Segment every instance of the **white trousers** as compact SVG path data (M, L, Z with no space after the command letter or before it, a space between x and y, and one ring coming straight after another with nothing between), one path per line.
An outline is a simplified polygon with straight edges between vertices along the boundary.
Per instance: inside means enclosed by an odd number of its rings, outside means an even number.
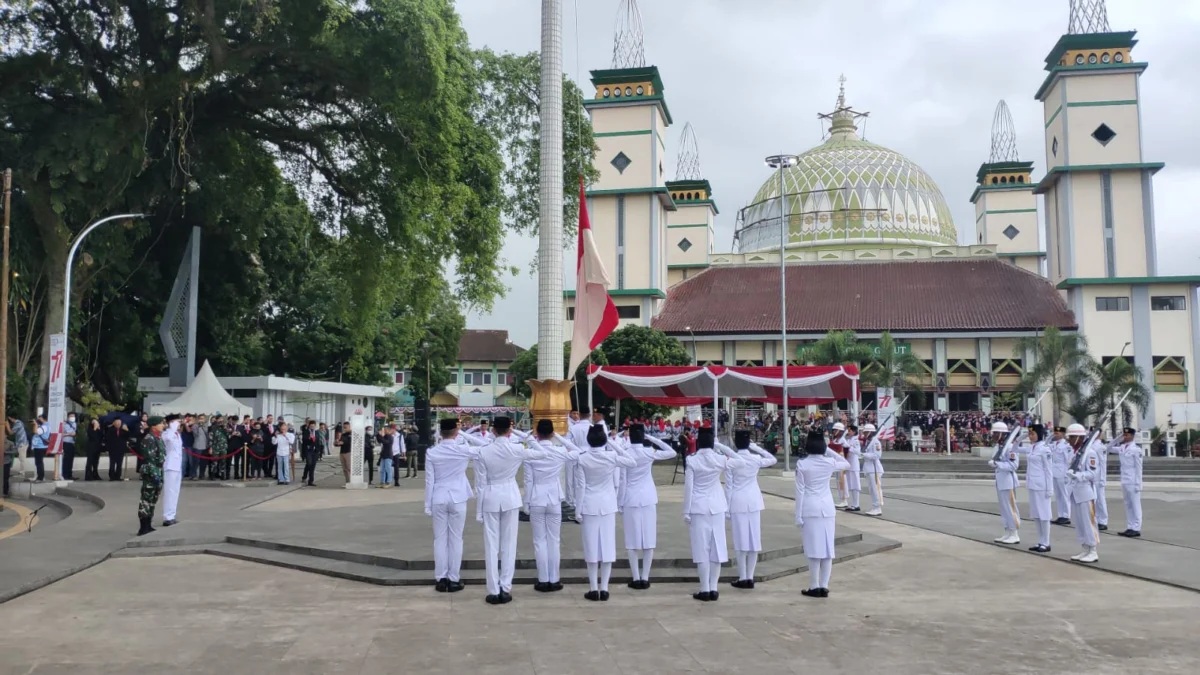
M1005 530L1019 530L1020 516L1015 494L1015 489L1002 489L997 486L997 493L1001 519Z
M872 510L876 509L881 510L883 505L882 489L881 484L881 476L877 473L866 473L863 477L867 483L872 500Z
M1070 489L1066 478L1054 477L1054 495L1057 508L1057 515L1061 518L1070 518L1072 511L1072 501Z
M1142 527L1142 516L1141 489L1136 487L1122 485L1122 490L1126 516L1127 529L1140 532Z
M182 475L181 471L177 470L164 470L163 499L163 521L175 520L176 516L181 485Z
M553 583L559 581L560 567L561 533L562 513L560 505L551 506L530 506L530 514L533 536L533 544L539 582L548 582Z
M1050 491L1044 490L1031 490L1028 490L1028 505L1030 518L1036 521L1053 521L1052 495Z
M497 596L501 591L510 592L515 568L517 537L517 527L519 520L519 508L500 512L483 512L483 518L485 541L485 563L488 594Z
M1098 540L1098 531L1096 526L1094 502L1090 500L1082 503L1073 503L1073 522L1076 532L1078 541L1082 546L1093 547L1097 546Z
M434 537L435 580L447 579L459 582L463 551L463 531L467 512L466 503L433 504L432 508Z
M1098 483L1096 489L1096 499L1095 503L1097 524L1107 526L1109 517L1105 492L1105 483Z

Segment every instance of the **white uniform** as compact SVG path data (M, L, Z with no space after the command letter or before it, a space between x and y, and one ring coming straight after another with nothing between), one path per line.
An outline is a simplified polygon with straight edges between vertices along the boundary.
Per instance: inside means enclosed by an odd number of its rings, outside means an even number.
M176 517L182 478L182 442L178 429L179 421L172 421L168 427L163 431L161 436L165 444L166 454L163 468L164 472L163 497L163 522L174 521Z
M1053 518L1052 513L1052 498L1054 487L1053 467L1054 459L1046 442L1039 441L1031 446L1027 444L1017 447L1016 452L1027 456L1026 467L1026 485L1028 493L1030 517L1036 522L1038 529L1039 545L1050 548L1050 522Z
M850 469L844 472L849 496L848 504L851 509L860 509L860 502L861 482L860 478L861 470L861 458L862 452L860 439L856 436L846 440L845 446L847 453L846 459L850 465Z
M872 515L881 515L883 502L881 478L884 472L881 461L882 448L879 441L876 437L870 441L862 451L863 465L862 469L872 498L872 509L866 513Z
M657 539L657 510L658 496L653 480L652 469L655 461L668 460L676 458L676 452L665 443L647 434L647 441L660 449L655 450L639 444L630 446L630 456L635 462L635 466L621 469L618 503L622 512L625 547L627 549L633 580L649 580L649 572ZM639 551L645 552L641 555L643 564L639 566Z
M1107 481L1107 466L1109 450L1116 445L1116 441L1110 444L1105 444L1098 440L1092 444L1092 448L1096 453L1098 461L1096 487L1096 500L1095 504L1097 525L1106 529L1109 520L1105 488Z
M590 421L582 420L570 424L567 437L571 444L581 452L586 451L589 447L587 440L587 435L591 425ZM569 504L576 509L578 517L578 505L579 497L576 493L576 487L582 479L581 469L576 465L566 467L566 497Z
M1074 452L1066 440L1052 440L1048 442L1054 461L1054 489L1057 517L1069 519L1071 517L1072 507L1068 482L1067 471L1073 457Z
M1121 484L1126 515L1127 530L1131 530L1140 533L1142 525L1142 511L1141 500L1144 454L1141 446L1134 442L1120 444L1116 449L1120 458Z
M509 436L500 435L493 443L479 450L475 463L477 490L477 520L484 524L486 578L489 595L511 592L516 556L518 514L523 500L515 476L525 460L542 459L559 453L556 449L527 448Z
M759 470L777 464L777 458L752 442L749 450L739 450L737 455L747 461L743 464L731 465L728 470L725 485L729 517L732 523L733 545L738 560L739 580L750 580L754 578L754 570L758 557L758 552L762 551L761 528L761 513L765 506L758 480Z
M1019 531L1020 516L1016 501L1016 489L1019 485L1019 456L1015 449L1010 448L1001 459L989 463L995 467L995 478L999 507L1004 529L1009 533ZM1006 541L1002 543L1019 543L1019 539L1015 541Z
M726 496L721 485L721 476L732 466L743 466L757 463L740 457L725 448L729 455L720 454L712 448L701 448L687 460L683 500L683 516L688 524L693 560L697 565L702 594L716 590L721 564L729 561L725 528L725 516L728 510Z
M810 588L828 588L834 555L836 509L828 486L834 473L850 470L850 464L842 457L828 450L824 455L808 455L797 462L795 482L795 523L802 528L804 555L809 559L810 579Z
M1073 517L1078 541L1084 548L1096 549L1098 542L1098 532L1094 505L1097 474L1099 461L1093 448L1086 448L1074 476L1068 475L1068 483L1073 509Z
M460 434L454 439L443 439L427 450L425 469L425 514L433 517L435 573L435 580L460 581L463 544L463 530L467 511L466 502L473 496L472 488L466 476L466 469L471 461L478 458L478 449L472 445L479 440L466 441L466 434Z
M525 461L523 469L525 507L530 516L533 534L533 544L539 582L556 584L560 578L561 527L563 494L560 480L564 464L573 467L572 457L555 455ZM537 441L543 449L553 444L548 441Z
M615 479L618 468L635 466L635 461L617 442L610 440L605 447L586 449L579 453L576 487L578 505L577 512L582 518L581 528L585 561L587 565L591 590L607 591L608 581L612 563L616 561L615 528L615 515L618 509Z

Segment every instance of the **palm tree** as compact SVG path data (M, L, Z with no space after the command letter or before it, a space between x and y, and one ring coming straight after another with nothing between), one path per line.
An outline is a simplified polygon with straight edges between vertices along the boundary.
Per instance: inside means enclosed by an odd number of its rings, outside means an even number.
M879 356L873 356L871 366L863 370L861 380L863 384L896 389L898 392L907 390L915 393L917 405L922 397L922 388L919 381L912 378L926 374L923 362L910 353L897 353L893 336L887 330L880 335Z
M852 365L860 365L873 359L873 354L870 346L858 342L855 332L851 330L840 331L830 330L825 337L810 345L804 347L802 351L804 359L815 365L833 366Z
M1013 354L1022 358L1027 350L1034 352L1035 364L1025 364L1025 372L1019 388L1027 395L1035 395L1037 391L1048 390L1052 405L1053 423L1058 423L1062 413L1074 401L1079 401L1084 383L1088 380L1095 362L1088 352L1086 340L1082 335L1063 334L1057 327L1049 327L1039 336L1028 336L1017 339ZM1078 408L1074 407L1071 412L1078 413Z
M1107 366L1093 362L1090 369L1090 383L1092 392L1088 399L1093 415L1099 415L1114 408L1118 400L1129 390L1129 395L1120 406L1119 413L1114 413L1108 420L1112 437L1116 438L1118 427L1131 426L1134 409L1143 410L1151 403L1151 392L1143 383L1144 370L1124 358L1115 358Z

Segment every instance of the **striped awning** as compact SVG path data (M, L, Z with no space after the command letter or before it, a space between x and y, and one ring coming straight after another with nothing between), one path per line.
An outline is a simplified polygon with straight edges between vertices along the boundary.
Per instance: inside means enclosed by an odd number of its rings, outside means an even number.
M615 399L634 399L660 405L680 406L701 404L719 398L747 399L765 403L782 404L784 385L783 366L751 367L701 366L590 366L588 377L609 397ZM787 381L788 405L793 406L827 403L843 399L857 399L859 371L856 366L789 366Z

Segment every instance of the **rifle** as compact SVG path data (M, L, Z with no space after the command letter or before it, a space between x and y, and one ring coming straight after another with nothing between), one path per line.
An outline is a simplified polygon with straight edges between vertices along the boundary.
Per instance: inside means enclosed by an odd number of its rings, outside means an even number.
M993 456L992 461L1000 461L1009 448L1015 441L1019 433L1024 428L1019 426L1014 425L1015 427L1010 433L1006 440L1003 444L998 445L996 451ZM1036 410L1039 404L1049 392L1047 389L1030 408L1025 411L1025 414L1029 414Z
M1083 455L1085 454L1086 450L1098 437L1107 421L1108 417L1117 411L1132 392L1132 388L1127 390L1120 400L1098 420L1094 429L1085 439L1084 443L1077 449L1068 470L1074 472L1079 470Z

